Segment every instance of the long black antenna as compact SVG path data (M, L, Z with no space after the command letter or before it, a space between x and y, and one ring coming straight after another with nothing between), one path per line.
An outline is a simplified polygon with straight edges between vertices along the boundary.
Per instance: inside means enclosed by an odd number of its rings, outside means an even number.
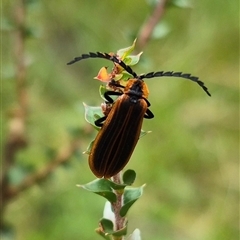
M169 71L163 72L165 71L160 71L158 72L152 72L145 74L139 76L140 79L148 78L163 77L177 77L187 79L195 82L206 92L208 96L212 96L211 95L209 92L207 87L205 86L203 82L199 80L199 78L188 73L177 72Z
M87 59L90 58L101 58L106 59L118 64L122 67L130 74L135 78L139 77L138 76L132 69L130 66L126 65L123 61L119 60L116 56L113 55L113 56L106 53L96 52L97 53L89 52L89 54L83 54L81 55L82 56L76 57L71 61L66 64L69 65L70 65L75 63L81 60Z
M187 73L168 71L164 72L164 71L155 72L151 72L146 74L143 74L139 76L134 72L130 66L126 65L123 61L119 60L116 56L105 53L98 52L94 53L93 52L89 52L89 54L83 54L79 57L75 57L72 61L68 62L67 65L70 65L82 60L90 58L101 58L109 60L120 65L121 67L135 78L138 79L150 78L161 77L177 77L187 79L195 82L206 92L208 96L211 96L207 88L202 81L200 81L198 77L192 75Z
M69 65L70 65L81 60L83 60L89 58L102 58L107 59L113 61L112 58L112 56L106 53L102 53L98 52L97 53L89 52L89 54L82 54L81 56L77 57L76 57L71 61L66 64Z

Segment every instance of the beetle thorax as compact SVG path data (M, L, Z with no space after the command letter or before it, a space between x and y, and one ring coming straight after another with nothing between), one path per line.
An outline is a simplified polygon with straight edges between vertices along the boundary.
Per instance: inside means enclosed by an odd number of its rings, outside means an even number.
M140 98L142 97L147 98L149 94L149 91L147 86L143 80L135 79L132 79L128 80L127 84L124 90L124 93L132 96L136 96L136 97Z

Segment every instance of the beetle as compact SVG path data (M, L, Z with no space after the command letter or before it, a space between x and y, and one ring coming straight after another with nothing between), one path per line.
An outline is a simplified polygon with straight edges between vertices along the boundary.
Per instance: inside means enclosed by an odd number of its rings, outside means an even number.
M95 53L91 52L88 54L83 54L66 64L69 65L81 60L89 58L101 58L109 60L116 64L118 64L127 72L134 77L128 79L126 86L122 86L112 79L111 85L123 91L105 91L104 96L108 103L112 104L112 107L107 115L95 121L95 125L101 127L95 139L88 159L90 168L95 175L100 178L109 178L120 172L128 162L132 154L140 136L143 119L150 119L154 117L153 113L149 109L151 103L147 100L149 93L148 87L143 80L144 78L165 77L175 77L184 78L196 82L210 97L211 95L204 83L194 76L180 72L166 72L162 71L156 72L151 72L146 74L138 75L133 71L131 67L127 65L121 60L117 56L99 52ZM119 97L115 101L111 98L115 95Z

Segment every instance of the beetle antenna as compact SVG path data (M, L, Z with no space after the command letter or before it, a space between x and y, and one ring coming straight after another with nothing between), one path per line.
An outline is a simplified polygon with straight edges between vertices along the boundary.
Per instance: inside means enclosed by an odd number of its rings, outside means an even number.
M81 56L77 57L76 57L71 61L66 64L69 65L70 65L75 63L81 60L84 60L90 58L102 58L113 61L112 59L112 55L111 57L110 55L106 53L102 53L98 52L97 53L89 52L89 54L82 54Z
M81 60L84 60L90 58L101 58L106 59L118 64L126 71L134 77L137 78L137 74L133 71L131 67L127 65L122 61L117 58L116 56L107 54L108 53L95 52L97 53L89 52L89 54L82 54L81 56L77 57L76 57L71 61L66 64L69 65L70 65L75 63Z
M168 71L166 72L162 71L156 72L152 72L138 76L132 69L130 66L126 65L123 61L118 59L116 56L105 53L98 52L94 53L93 52L89 52L89 54L83 54L79 57L75 57L72 61L68 62L67 65L70 65L82 60L90 58L101 58L109 60L120 65L121 67L135 78L142 79L146 78L163 77L176 77L188 79L197 83L207 94L207 95L211 96L207 88L202 81L200 81L198 77L192 75L187 73Z
M169 72L160 71L158 72L152 72L145 74L139 76L140 79L148 78L161 77L177 77L181 78L188 79L195 82L206 92L208 96L212 96L211 95L208 90L208 89L204 84L202 81L200 81L198 77L194 76L191 75L191 74L179 72L167 71Z
M113 61L121 66L124 70L130 74L135 78L139 77L138 76L133 70L130 66L126 65L122 60L120 60L114 56L113 57Z

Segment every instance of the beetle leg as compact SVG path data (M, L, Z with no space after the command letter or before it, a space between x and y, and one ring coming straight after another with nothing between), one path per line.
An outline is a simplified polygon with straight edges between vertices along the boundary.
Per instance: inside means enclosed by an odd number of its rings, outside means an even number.
M104 93L104 97L105 97L107 101L104 103L109 104L111 104L115 101L109 96L111 95L115 95L119 96L123 94L119 92L109 91L108 91ZM107 116L107 115L103 117L98 119L94 122L97 127L101 127L103 126L103 122L106 120ZM108 111L110 111L109 108Z
M149 101L144 97L141 98L144 99L146 102L148 107L151 105Z
M144 116L144 118L145 118L149 119L154 118L154 114L147 108L146 112Z
M106 116L102 117L98 119L94 122L97 127L102 127L103 126L103 122L106 120Z
M114 101L110 96L110 95L114 95L118 96L122 95L122 93L113 91L106 91L104 94L104 96L109 103L113 103Z

